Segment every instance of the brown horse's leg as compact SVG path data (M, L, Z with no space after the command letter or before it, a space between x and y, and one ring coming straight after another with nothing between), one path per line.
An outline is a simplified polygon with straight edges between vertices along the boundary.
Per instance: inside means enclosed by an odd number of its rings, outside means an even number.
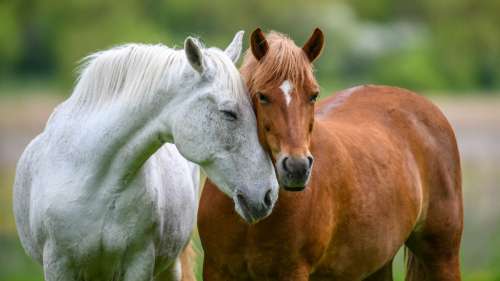
M181 281L196 281L196 277L194 275L194 270L193 265L195 257L195 253L193 248L192 247L192 242L190 241L181 254L180 258L181 262L182 276Z
M393 280L392 267L393 262L392 258L389 262L377 271L366 278L365 277L364 281L391 281Z
M440 198L430 202L426 220L420 228L412 233L406 243L410 251L407 252L407 281L431 281L435 280L444 281L457 281L461 280L460 274L459 257L460 244L462 229L462 222L461 199L459 194L442 199Z
M284 268L285 270L279 273L279 275L277 279L277 281L308 281L310 276L310 267L303 264L304 265L299 265L288 268L288 269Z
M446 146L439 149L439 153L433 155L434 159L428 160L433 166L426 171L427 176L424 190L427 194L425 214L423 220L412 233L405 244L411 250L407 252L407 281L431 281L435 280L444 281L461 281L460 273L459 258L460 244L463 227L463 213L460 168L457 150L453 140L449 140L453 147ZM442 138L441 144L447 142Z
M459 257L458 254L450 256L444 256L438 257L434 256L430 257L420 256L415 255L413 252L409 251L407 255L407 272L405 280L408 281L460 281Z
M206 281L217 281L236 280L225 273L207 259L205 258L203 266L203 280Z
M461 281L460 273L459 256L461 226L455 227L451 224L443 224L445 228L438 227L434 228L429 225L424 226L424 230L420 232L414 232L406 242L407 250L407 268L406 281Z

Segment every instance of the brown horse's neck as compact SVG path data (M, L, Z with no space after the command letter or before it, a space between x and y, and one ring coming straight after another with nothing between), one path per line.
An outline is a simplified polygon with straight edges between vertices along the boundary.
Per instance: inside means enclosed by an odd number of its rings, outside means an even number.
M338 128L339 130L329 122L316 118L311 138L310 150L315 159L312 171L311 179L308 186L324 186L333 190L325 190L325 188L314 188L313 193L318 193L318 196L322 196L326 193L336 196L345 196L338 193L345 189L346 181L353 178L351 171L355 164L352 159L342 137L343 131ZM334 185L330 184L335 181ZM322 175L329 175L327 176L320 176Z
M314 128L311 135L311 140L310 149L312 153L316 160L318 160L325 156L332 157L340 157L345 153L342 148L341 138L338 136L338 132L329 128L329 124L323 120L316 117L314 123ZM334 154L325 155L324 150L327 146L330 152L334 152Z

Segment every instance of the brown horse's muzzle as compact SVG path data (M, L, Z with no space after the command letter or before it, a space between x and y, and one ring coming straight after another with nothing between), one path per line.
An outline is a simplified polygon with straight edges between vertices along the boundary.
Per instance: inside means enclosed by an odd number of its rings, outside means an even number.
M279 182L284 189L288 191L302 191L305 187L310 177L313 164L314 158L309 154L305 156L294 156L282 154L277 160L275 164Z

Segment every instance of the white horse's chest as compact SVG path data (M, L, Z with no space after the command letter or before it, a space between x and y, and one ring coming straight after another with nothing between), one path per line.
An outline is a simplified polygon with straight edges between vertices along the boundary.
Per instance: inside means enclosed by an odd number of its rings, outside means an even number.
M64 171L59 168L57 173L50 174L41 167L38 185L32 187L32 211L31 224L36 235L36 243L41 252L47 241L55 241L56 252L62 252L78 263L81 268L99 268L102 261L120 267L126 266L126 257L152 245L157 258L164 260L174 259L188 241L194 224L197 207L197 169L180 156L174 146L171 145L161 149L147 161L136 177L125 187L109 187L104 183L100 186L94 186L95 181L82 177L89 171ZM56 164L51 168L57 168Z
M46 234L46 239L57 241L59 245L75 259L80 259L84 257L97 257L104 253L108 255L121 255L126 251L130 244L137 244L149 239L153 239L156 216L154 199L150 193L142 191L138 188L133 188L122 191L119 195L115 193L90 195L80 191L67 191L65 195L53 190L49 196L44 196L45 202L40 202L40 220L38 225L42 232Z

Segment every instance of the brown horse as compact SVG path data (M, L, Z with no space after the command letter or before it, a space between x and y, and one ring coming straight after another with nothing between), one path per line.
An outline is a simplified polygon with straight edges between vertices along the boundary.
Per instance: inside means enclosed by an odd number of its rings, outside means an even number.
M251 52L247 53L241 71L248 85L256 113L261 141L274 160L280 183L284 189L297 190L307 186L302 192L280 191L278 203L269 217L253 225L245 224L234 211L233 203L210 182L205 185L198 214L198 225L205 253L204 280L392 280L392 260L402 245L407 247L407 280L460 280L459 251L463 222L460 162L454 133L450 125L438 108L424 98L404 89L384 86L360 86L343 91L314 105L318 88L312 72L311 62L320 54L324 35L317 29L303 48L298 48L290 39L273 32L266 38L259 29L251 35Z

